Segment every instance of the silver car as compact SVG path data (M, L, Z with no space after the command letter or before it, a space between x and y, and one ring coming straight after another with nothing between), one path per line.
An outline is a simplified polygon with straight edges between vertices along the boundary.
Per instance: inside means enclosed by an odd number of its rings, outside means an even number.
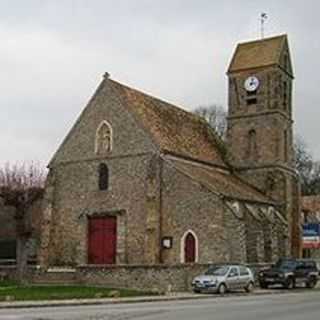
M253 291L254 287L254 277L252 271L247 267L243 265L213 265L202 275L198 276L193 279L192 283L193 291L198 293L203 292L210 292L223 294L229 291L240 289L244 289L247 293Z

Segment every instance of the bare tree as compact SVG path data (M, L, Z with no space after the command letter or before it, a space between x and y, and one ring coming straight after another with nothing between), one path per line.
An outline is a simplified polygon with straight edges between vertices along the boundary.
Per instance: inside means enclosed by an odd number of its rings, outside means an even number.
M297 135L294 140L295 162L295 168L299 174L301 185L301 189L302 195L311 195L320 193L320 164L318 161L314 161L311 152L310 152L306 143L302 137Z
M28 210L34 202L42 196L44 188L45 176L45 172L37 163L25 164L18 164L10 165L8 162L4 167L0 168L0 196L4 199L5 205L13 206L16 210L15 218L16 222L17 246L17 271L18 279L22 281L28 257L27 243L32 231L29 217L27 216Z
M227 125L227 113L225 109L220 105L214 104L211 105L205 106L200 106L196 108L193 112L198 115L205 119L209 124L217 133L224 141L226 133Z

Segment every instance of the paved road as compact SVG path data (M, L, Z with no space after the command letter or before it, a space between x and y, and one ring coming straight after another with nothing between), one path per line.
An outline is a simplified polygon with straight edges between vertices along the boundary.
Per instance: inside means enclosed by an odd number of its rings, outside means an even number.
M206 299L149 303L119 304L108 305L46 308L22 309L4 309L0 310L0 320L19 320L23 319L28 320L70 320L128 320L132 319L137 320L139 319L148 320L245 320L311 320L320 319L320 291L312 291L314 292L294 293L275 295L232 297L215 297Z

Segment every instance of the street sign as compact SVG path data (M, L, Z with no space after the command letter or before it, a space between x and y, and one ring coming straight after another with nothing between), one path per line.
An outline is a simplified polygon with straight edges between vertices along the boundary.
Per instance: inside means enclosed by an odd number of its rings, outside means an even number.
M318 223L306 223L308 224L303 224L303 248L308 249L314 248L315 249L320 248L320 224Z

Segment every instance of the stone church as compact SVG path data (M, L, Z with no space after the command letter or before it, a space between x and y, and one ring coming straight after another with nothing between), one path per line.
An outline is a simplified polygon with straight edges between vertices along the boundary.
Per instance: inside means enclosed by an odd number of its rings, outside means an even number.
M121 265L203 263L232 261L252 263L274 261L278 256L300 255L299 196L299 181L293 167L292 118L292 90L293 72L286 35L238 44L227 72L229 89L227 141L222 141L203 119L176 106L113 80L106 74L93 96L67 135L50 162L44 202L44 217L39 258L42 266L64 266L117 264Z

